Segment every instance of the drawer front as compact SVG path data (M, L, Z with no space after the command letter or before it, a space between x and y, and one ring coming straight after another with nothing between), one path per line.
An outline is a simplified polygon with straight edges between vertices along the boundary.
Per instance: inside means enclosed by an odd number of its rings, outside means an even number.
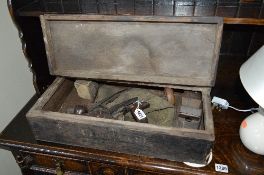
M84 161L76 159L69 158L58 156L43 154L39 153L35 153L23 152L20 156L19 161L21 162L23 159L28 158L26 159L31 159L30 165L34 165L33 167L36 165L40 167L43 167L53 169L56 171L69 172L74 172L89 173L88 163Z
M37 166L33 166L29 169L32 171L28 174L33 175L50 175L61 174L61 173L57 172L56 169L49 168L39 167ZM87 173L77 172L69 171L65 171L64 173L63 171L62 175L88 175Z
M90 162L89 164L91 172L92 175L124 175L125 173L125 169L122 167L114 165L105 164L94 162Z
M175 174L180 175L195 174L197 174L193 172L182 170L182 169L176 172L170 172L172 173L164 172L156 172L153 170L154 171L149 171L145 170L147 171L142 170L128 169L128 171L127 175L177 175ZM201 173L196 173L198 174L199 174Z
M128 175L166 175L164 174L152 172L142 171L138 170L134 170L130 169L129 171L128 169Z

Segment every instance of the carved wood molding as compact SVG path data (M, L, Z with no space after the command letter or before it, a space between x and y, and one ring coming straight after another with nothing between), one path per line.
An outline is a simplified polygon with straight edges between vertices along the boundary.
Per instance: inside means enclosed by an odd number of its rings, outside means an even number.
M9 12L10 15L13 23L16 27L17 28L19 37L22 44L22 50L25 57L27 61L30 72L32 72L33 76L33 85L35 89L37 94L40 94L40 92L37 85L37 80L36 74L33 68L32 61L27 52L27 46L26 41L25 41L23 32L20 26L19 25L17 18L15 14L15 9L14 11L12 0L7 0L7 4Z

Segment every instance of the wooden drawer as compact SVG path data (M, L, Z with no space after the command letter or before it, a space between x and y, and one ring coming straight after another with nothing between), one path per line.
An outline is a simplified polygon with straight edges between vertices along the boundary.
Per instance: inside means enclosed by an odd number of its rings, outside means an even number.
M55 170L57 169L43 167L37 166L34 166L30 167L30 172L27 174L34 175L54 175L59 173ZM77 172L70 171L66 171L62 173L64 174L62 175L88 175L87 173Z
M71 172L79 172L87 174L89 174L89 170L88 163L85 161L79 160L77 159L67 158L59 156L50 155L38 153L21 152L19 160L17 160L18 164L19 162L23 163L23 160L28 159L26 160L30 160L30 162L26 162L32 167L36 167L34 166L41 167L51 169L57 170L60 169L64 172L69 172L65 174L67 174Z
M154 172L150 172L137 170L129 169L127 174L130 175L166 175L164 174Z
M176 175L174 174L181 175L188 175L201 174L197 172L198 173L190 172L192 171L188 171L181 169L180 171L168 173L169 172L155 172L155 170L151 171L138 170L134 169L128 169L127 171L127 175Z
M125 169L122 167L114 165L104 164L96 162L90 162L89 164L91 172L92 175L124 175L125 173Z

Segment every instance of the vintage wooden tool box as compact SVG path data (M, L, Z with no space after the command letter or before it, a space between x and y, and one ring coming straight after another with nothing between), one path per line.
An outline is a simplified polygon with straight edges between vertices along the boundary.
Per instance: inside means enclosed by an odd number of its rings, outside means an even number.
M38 140L130 154L180 161L204 163L214 143L214 129L210 101L210 91L215 81L222 31L222 19L215 17L157 17L135 16L109 16L87 15L43 15L41 21L50 73L58 77L27 114L27 117L35 136ZM106 95L99 100L84 99L80 97L76 88L76 82L80 80L95 83L96 90L92 95L95 99L103 93L102 87L107 87ZM120 97L122 93L126 93L127 101L110 108L104 106L105 98L111 99L111 103ZM155 110L149 111L140 108L144 101ZM168 94L164 93L164 87L166 92L172 93L173 100L166 107ZM146 94L150 94L152 99L159 99L155 104L147 100ZM149 121L132 120L139 115ZM101 106L95 115L90 112ZM171 109L166 113L156 113L166 109ZM133 118L126 119L126 114L131 114ZM132 90L136 95L128 95ZM115 93L111 93L111 88L115 89ZM81 110L75 108L81 105ZM134 113L140 109L141 113ZM114 117L114 113L119 115ZM153 107L164 106L159 108Z

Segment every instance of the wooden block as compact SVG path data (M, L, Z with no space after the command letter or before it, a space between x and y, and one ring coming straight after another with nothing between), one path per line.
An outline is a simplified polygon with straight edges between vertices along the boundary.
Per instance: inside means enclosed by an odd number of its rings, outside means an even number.
M200 125L200 120L190 120L185 117L179 117L178 121L177 122L177 127L182 128L194 129L198 129L202 128L200 127L201 123Z
M184 116L188 116L188 117L193 119L198 120L201 118L202 114L202 110L200 109L190 107L186 106L181 106L180 109L179 114L183 115L184 118Z
M200 93L191 91L185 91L182 96L182 105L185 106L196 108L201 108L202 102L201 98L202 100L202 98Z
M96 96L98 88L98 84L96 82L83 80L76 80L74 83L74 85L76 89L78 94L81 98L91 100L93 102Z
M185 106L181 106L179 110L179 114L177 124L179 128L199 129L201 125L202 111L202 109L199 109Z

